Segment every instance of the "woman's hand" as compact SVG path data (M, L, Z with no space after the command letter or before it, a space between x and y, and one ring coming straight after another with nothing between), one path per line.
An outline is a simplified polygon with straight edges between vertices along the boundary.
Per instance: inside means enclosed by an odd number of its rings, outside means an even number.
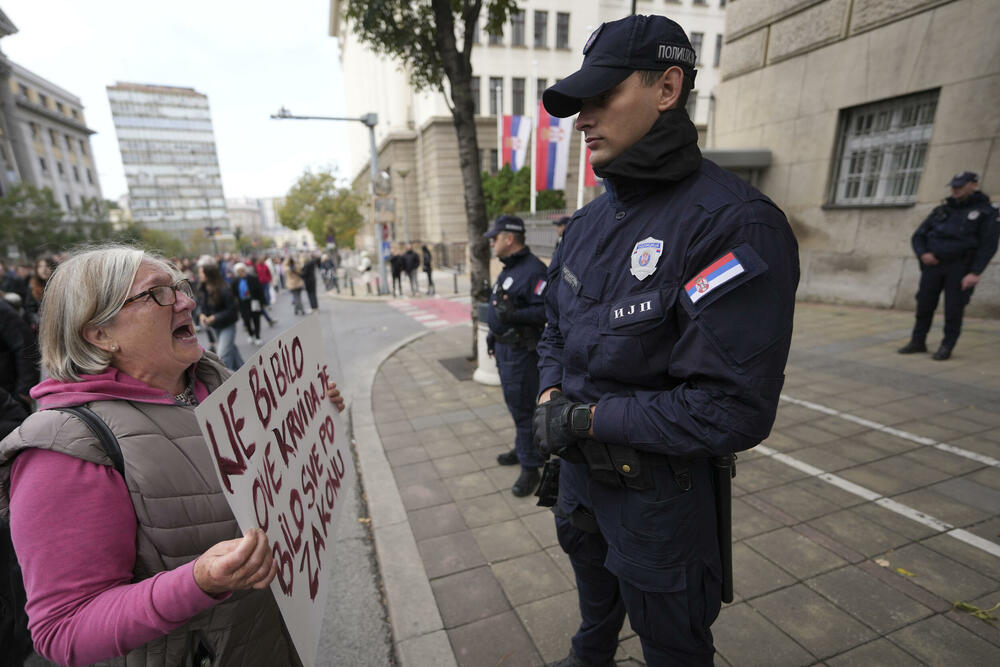
M236 590L266 588L276 575L277 567L265 533L257 527L248 531L243 538L229 540L215 544L197 559L194 568L194 578L199 587L206 593L213 596Z
M345 409L345 402L335 382L331 381L327 387L327 395L329 399L337 408L339 413Z

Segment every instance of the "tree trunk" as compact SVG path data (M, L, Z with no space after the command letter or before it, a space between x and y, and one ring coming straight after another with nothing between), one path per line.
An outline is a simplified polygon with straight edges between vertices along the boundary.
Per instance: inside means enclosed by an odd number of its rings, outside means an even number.
M437 26L436 39L438 48L449 83L452 105L453 120L457 137L467 219L467 231L469 247L469 269L473 324L472 339L472 358L477 356L477 336L478 304L487 301L490 286L489 265L490 254L488 242L483 236L487 229L487 218L480 171L478 142L474 114L474 107L470 89L472 73L471 62L471 50L458 51L455 35L454 16L450 0L431 0Z

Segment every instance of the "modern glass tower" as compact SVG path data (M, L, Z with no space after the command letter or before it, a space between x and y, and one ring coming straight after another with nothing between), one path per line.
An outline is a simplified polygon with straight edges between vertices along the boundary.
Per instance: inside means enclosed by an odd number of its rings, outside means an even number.
M229 233L229 225L207 96L190 88L119 82L107 89L128 187L133 220L148 227L183 237Z

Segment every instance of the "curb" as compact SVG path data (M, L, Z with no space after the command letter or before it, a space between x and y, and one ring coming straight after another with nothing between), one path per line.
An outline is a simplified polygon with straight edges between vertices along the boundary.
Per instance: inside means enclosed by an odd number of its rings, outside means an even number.
M399 350L434 331L426 330L413 335L396 344L380 359L360 386L363 393L357 395L351 410L351 433L356 445L359 479L365 492L380 572L385 593L396 658L401 667L432 665L443 667L458 666L444 627L391 467L388 462L375 423L372 405L372 388L377 374L383 364Z

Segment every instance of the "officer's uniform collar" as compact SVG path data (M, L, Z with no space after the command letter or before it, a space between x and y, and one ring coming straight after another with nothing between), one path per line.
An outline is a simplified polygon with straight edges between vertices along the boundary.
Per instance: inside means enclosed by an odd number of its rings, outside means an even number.
M500 258L500 262L506 267L508 267L515 264L530 253L530 249L528 246L524 246L523 248L504 258Z

